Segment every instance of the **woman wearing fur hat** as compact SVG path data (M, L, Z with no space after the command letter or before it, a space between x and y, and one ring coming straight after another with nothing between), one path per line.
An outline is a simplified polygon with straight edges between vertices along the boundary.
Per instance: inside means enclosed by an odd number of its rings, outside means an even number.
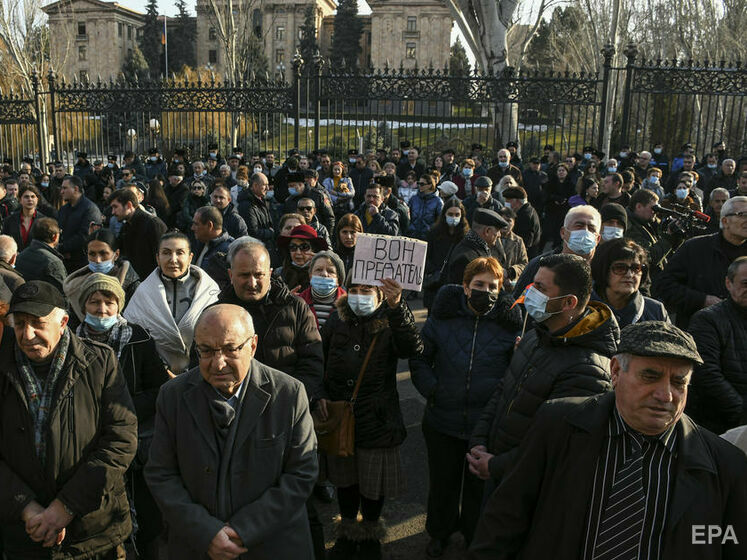
M411 312L403 298L401 285L392 280L383 278L381 286L354 284L349 286L349 294L336 300L336 310L324 324L322 331L326 366L325 381L325 398L321 399L318 414L325 419L327 400L350 400L369 348L373 346L354 405L355 427L355 454L351 457L327 456L327 477L336 487L341 516L337 540L330 554L331 559L375 560L381 558L381 539L385 531L380 518L385 498L399 495L405 487L404 473L400 459L400 447L407 433L400 408L396 376L398 359L413 357L422 352L423 344ZM360 510L362 522L356 521Z

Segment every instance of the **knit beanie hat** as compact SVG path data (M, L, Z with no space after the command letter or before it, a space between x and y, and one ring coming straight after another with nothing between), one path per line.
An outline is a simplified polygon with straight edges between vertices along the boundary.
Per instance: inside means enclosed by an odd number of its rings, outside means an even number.
M97 291L102 291L112 293L117 300L118 310L121 314L125 304L125 293L117 278L101 273L93 273L86 279L81 288L79 302L81 310L85 310L85 305L90 295Z
M309 270L312 270L317 260L321 258L328 258L334 265L337 272L337 280L338 286L343 286L345 281L345 268L343 263L339 256L332 251L320 251L314 255L311 261Z

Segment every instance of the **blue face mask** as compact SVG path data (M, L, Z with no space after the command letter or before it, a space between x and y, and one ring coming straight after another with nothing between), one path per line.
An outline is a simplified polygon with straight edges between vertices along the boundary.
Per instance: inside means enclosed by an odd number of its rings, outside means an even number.
M114 260L108 260L110 261L94 262L89 261L88 267L91 272L108 274L114 266Z
M617 167L608 167L608 173L612 174L617 172Z
M655 148L654 151L655 154L660 155L662 152L663 151L662 148Z
M448 226L456 227L460 223L461 219L461 217L453 216L446 216L446 222Z
M156 156L152 156L149 158L151 162L156 162L158 158Z
M473 172L473 170L469 168L463 168L462 172L463 176L468 178L472 176Z
M310 280L311 290L322 296L326 296L328 295L337 289L337 279L333 277L325 277L313 275Z
M501 161L500 160L499 165L501 168L505 168L509 166L509 162L507 161Z
M298 190L294 187L289 187L288 190L290 196L295 196L298 194Z
M85 323L91 326L95 330L101 332L110 330L118 321L118 316L102 317L94 316L86 312Z
M710 169L715 169L717 168L717 164L713 163L707 164L707 166Z
M653 184L655 185L659 183L659 178L656 176L653 176L649 177L649 183Z
M41 182L40 184L42 188L47 188L49 186L49 182Z
M579 230L571 231L567 245L570 250L575 253L581 255L581 254L586 255L590 253L596 246L597 240L595 234L585 229Z
M269 199L273 199L274 197L274 190L268 190L265 195L265 198Z
M683 200L688 196L689 190L685 188L684 189L680 188L677 188L675 192L677 199L682 200Z
M348 297L348 304L352 311L359 317L363 317L371 315L376 309L376 296L372 295L364 295L350 294Z
M591 153L584 153L584 159L586 160L590 160L592 155Z

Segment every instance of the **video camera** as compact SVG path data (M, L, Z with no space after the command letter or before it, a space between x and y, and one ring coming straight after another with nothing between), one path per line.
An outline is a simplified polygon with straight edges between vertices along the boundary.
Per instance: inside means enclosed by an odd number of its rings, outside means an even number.
M704 234L708 229L706 224L710 222L711 217L704 213L693 210L683 205L672 203L673 208L664 208L658 205L653 206L654 212L665 217L662 221L662 228L666 229L669 228L675 235L679 235L687 238Z

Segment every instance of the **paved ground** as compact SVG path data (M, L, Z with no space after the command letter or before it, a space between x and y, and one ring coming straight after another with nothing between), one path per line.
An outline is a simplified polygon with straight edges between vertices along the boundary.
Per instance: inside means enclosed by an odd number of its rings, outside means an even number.
M402 447L402 456L407 477L408 489L405 495L387 501L385 505L383 515L389 528L383 549L385 560L405 560L427 558L424 551L429 539L425 529L425 506L427 498L428 477L426 449L420 425L425 401L411 383L407 361L400 361L398 371L398 388L403 415L408 432L408 436ZM328 505L317 502L318 510L324 524L328 547L332 545L333 521L338 513L337 502ZM464 551L463 541L460 535L455 535L442 558L446 560L455 560L463 557ZM421 329L426 317L426 311L422 307L422 299L409 302Z

